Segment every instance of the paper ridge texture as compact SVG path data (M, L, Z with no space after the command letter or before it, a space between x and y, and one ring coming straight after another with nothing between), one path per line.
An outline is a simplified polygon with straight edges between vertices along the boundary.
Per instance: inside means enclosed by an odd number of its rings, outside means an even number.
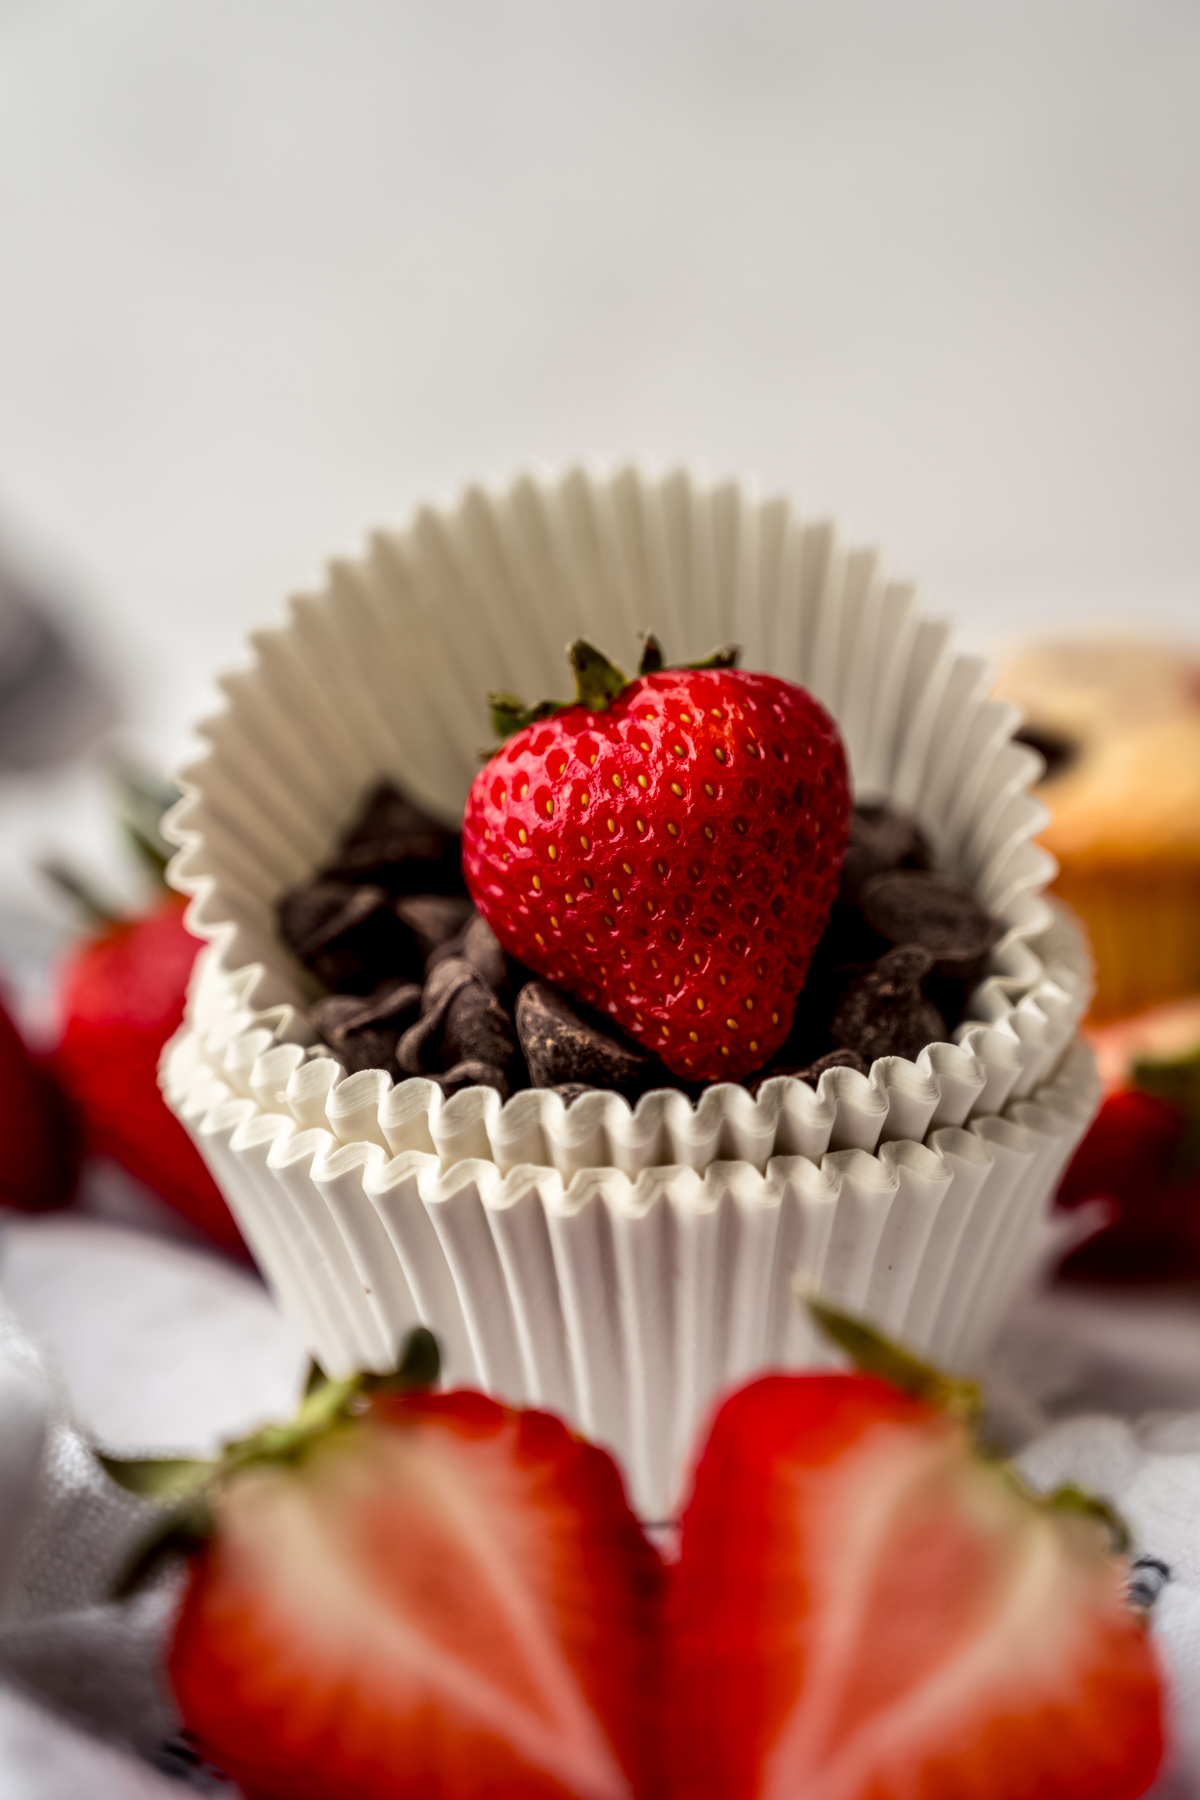
M184 1029L163 1059L164 1092L197 1140L269 1277L328 1369L387 1365L403 1327L421 1316L444 1337L451 1377L556 1408L620 1452L644 1514L670 1508L697 1417L721 1386L760 1367L809 1360L816 1353L791 1294L790 1271L947 1361L969 1367L1038 1250L1049 1195L1098 1098L1089 1053L1071 1045L1090 994L1091 966L1076 929L1042 897L1054 863L1032 840L1047 815L1028 790L1039 760L1011 739L1018 714L989 698L983 662L950 651L947 626L922 615L911 588L888 577L874 551L844 548L830 523L804 521L787 502L688 475L576 469L420 510L404 530L376 533L361 560L334 563L323 590L294 600L285 626L255 634L253 665L224 678L225 710L201 726L209 754L186 770L168 832L180 846L170 879L193 897L188 923L210 943L197 962ZM942 870L970 882L1005 930L953 1042L806 1084L775 1080L754 1100L740 1087L714 1087L694 1107L682 1093L587 1096L568 1111L552 1093L470 1091L447 1102L433 1083L345 1072L317 1045L304 1017L305 979L275 935L274 900L322 864L370 785L389 777L449 822L456 821L490 732L485 693L503 687L533 697L565 691L565 643L584 634L630 669L650 628L679 661L735 640L744 663L807 685L839 721L858 796L886 797L918 813Z

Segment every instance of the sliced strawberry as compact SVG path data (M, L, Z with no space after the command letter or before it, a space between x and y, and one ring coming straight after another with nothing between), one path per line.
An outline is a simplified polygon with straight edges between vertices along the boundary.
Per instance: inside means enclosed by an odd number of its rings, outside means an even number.
M628 1510L614 1464L547 1415L510 1410L476 1394L378 1394L361 1415L341 1419L292 1460L253 1463L222 1485L210 1500L216 1534L198 1556L171 1657L171 1678L185 1718L207 1752L256 1800L464 1800L502 1795L507 1800L611 1800L660 1792L651 1772L657 1703L659 1563Z
M867 1375L766 1377L724 1405L699 1465L673 1588L668 1742L672 1795L689 1800L1086 1800L1123 1800L1146 1791L1161 1757L1159 1691L1144 1626L1123 1600L1122 1575L1094 1520L1037 1502L1003 1466L983 1459L952 1414Z
M51 1066L80 1113L88 1150L111 1156L228 1251L245 1256L243 1241L223 1198L186 1131L168 1109L158 1088L157 1067L163 1046L182 1021L189 976L201 944L184 925L185 900L172 893L143 918L112 923L77 949L64 966L59 984L64 1030Z

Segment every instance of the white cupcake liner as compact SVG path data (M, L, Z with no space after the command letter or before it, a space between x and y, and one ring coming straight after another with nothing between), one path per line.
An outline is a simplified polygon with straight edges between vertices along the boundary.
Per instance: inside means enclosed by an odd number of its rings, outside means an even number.
M330 1373L389 1366L406 1329L423 1320L441 1339L448 1376L515 1402L550 1407L619 1456L643 1518L669 1516L699 1420L719 1391L765 1367L805 1366L823 1360L795 1291L807 1286L952 1368L975 1369L1004 1310L1040 1256L1054 1185L1095 1109L1099 1085L1091 1050L1076 1043L1029 1099L1011 1099L1000 1113L883 1144L876 1154L859 1147L684 1165L562 1168L474 1153L471 1126L454 1134L451 1157L407 1147L395 1155L382 1128L367 1134L376 1104L354 1107L355 1078L298 1045L271 1045L247 1063L251 1037L265 1046L287 1021L277 1019L231 1037L219 1074L195 1027L182 1030L164 1058L164 1089L210 1165L287 1310L302 1323L314 1353ZM316 1117L344 1126L346 1142Z
M803 525L782 501L756 503L735 487L707 491L681 475L656 483L629 471L605 481L577 471L554 483L522 482L503 496L473 491L445 514L421 513L408 532L377 535L361 563L335 565L324 593L295 601L290 625L255 637L256 667L226 679L229 708L202 728L214 751L185 777L191 797L175 816L185 851L174 878L197 897L194 926L219 941L226 969L263 962L261 1006L296 995L294 975L276 940L271 905L279 889L306 876L330 848L368 783L391 774L446 818L456 820L490 730L484 695L501 682L529 694L561 693L568 682L563 647L572 634L591 633L629 667L637 660L636 629L653 624L674 656L687 657L733 636L744 644L744 663L803 681L830 707L842 727L859 793L882 792L919 808L944 865L956 868L1024 936L1036 930L1043 915L1013 897L1040 891L1053 865L1029 840L1046 815L1024 790L1037 765L1032 753L1008 742L1016 712L986 699L987 675L978 659L948 655L945 628L920 617L911 590L885 580L871 552L842 552L829 525Z
M745 667L770 670L809 686L840 722L858 795L888 796L916 810L932 839L938 866L968 881L1006 929L955 1039L983 1064L986 1080L971 1112L996 1111L1011 1093L1028 1093L1070 1041L1089 992L1086 964L1048 931L1051 917L1041 892L1055 865L1031 840L1048 815L1027 790L1040 765L1031 751L1010 742L1019 715L986 697L989 677L980 659L949 654L945 624L922 617L911 588L886 578L873 551L843 549L830 523L803 523L784 499L757 500L736 484L709 488L682 472L656 480L629 468L607 477L576 469L554 479L521 478L501 494L472 489L444 511L423 510L405 531L376 534L361 562L334 564L323 592L294 600L289 624L254 637L255 665L225 678L226 710L200 728L213 748L182 777L185 795L168 828L182 848L170 878L194 897L188 923L213 943L219 969L240 979L244 1003L256 1010L303 1003L309 989L275 932L274 901L325 861L371 783L386 775L449 821L457 821L490 726L484 695L500 685L534 697L566 690L565 642L586 634L633 668L639 629L654 627L673 656L687 659L731 639L743 645Z
M879 1058L866 1077L846 1068L826 1071L816 1089L789 1076L772 1079L754 1099L740 1084L714 1084L695 1105L680 1090L651 1091L634 1106L617 1093L584 1095L569 1108L549 1090L525 1090L504 1104L491 1088L468 1089L447 1100L432 1079L409 1079L395 1085L381 1069L347 1075L296 1008L286 1005L255 1011L245 999L257 986L254 970L227 975L209 949L201 953L189 1000L191 1055L171 1062L167 1090L176 1105L192 1111L185 1084L219 1077L234 1095L254 1100L263 1112L282 1111L303 1128L324 1128L340 1143L370 1142L394 1155L410 1150L436 1156L445 1168L470 1157L494 1161L503 1174L522 1163L550 1167L568 1181L585 1168L614 1167L632 1179L648 1169L672 1164L701 1172L715 1161L746 1161L761 1171L771 1157L858 1149L873 1154L882 1143L925 1140L932 1130L966 1125L1029 1095L1057 1063L1087 991L1088 963L1075 928L1056 910L1038 944L1041 978L1017 1003L997 1008L996 1024L970 1023L960 1028L958 1042L931 1044L913 1061L897 1057Z
M643 1517L668 1512L698 1417L718 1389L763 1367L821 1359L792 1291L798 1278L953 1366L975 1367L1009 1298L1038 1258L1053 1185L1096 1104L1094 1065L1072 1039L1090 992L1090 964L1076 930L1041 898L1054 863L1031 842L1047 815L1027 792L1038 759L1010 741L1018 715L989 699L983 663L949 653L946 626L921 616L911 589L886 579L873 552L842 549L830 524L801 522L785 500L757 501L738 486L576 470L420 513L406 531L376 535L361 562L335 564L323 592L294 601L288 625L256 636L254 665L225 679L226 711L201 728L212 749L185 774L171 879L194 896L188 922L211 943L198 960L185 1027L163 1058L164 1091L200 1146L268 1277L329 1372L389 1365L405 1329L420 1318L440 1335L450 1378L558 1410L622 1456ZM275 899L323 863L371 784L386 776L454 822L490 734L485 692L507 686L534 699L566 690L565 642L582 633L633 668L639 630L652 628L680 660L737 640L745 663L805 683L839 720L859 796L887 796L919 814L941 868L970 882L1005 929L953 1042L875 1063L868 1076L831 1070L815 1090L788 1078L767 1083L757 1099L731 1084L710 1088L696 1105L675 1090L649 1094L633 1109L617 1094L587 1095L568 1111L553 1093L471 1090L446 1101L434 1082L346 1073L315 1039L302 1010L309 988L275 934Z

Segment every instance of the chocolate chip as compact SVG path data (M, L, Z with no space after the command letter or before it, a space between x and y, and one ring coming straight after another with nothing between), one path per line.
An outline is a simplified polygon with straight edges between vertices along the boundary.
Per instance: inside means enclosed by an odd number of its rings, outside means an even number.
M928 842L915 816L881 802L859 804L853 809L849 837L839 880L839 898L850 906L857 903L864 883L875 874L902 868L926 871L933 866Z
M394 1057L400 1034L396 1031L369 1027L345 1032L335 1048L349 1075L365 1069L382 1069L395 1080L399 1079L399 1069Z
M399 1068L408 1075L447 1071L461 1063L480 1063L506 1070L514 1057L516 1042L511 1019L499 1001L470 965L461 959L448 959L435 969L422 995L422 1016L401 1038L396 1053Z
M490 988L499 993L510 985L510 961L491 929L483 918L476 914L468 923L464 936L463 955Z
M766 1080L781 1077L792 1077L803 1081L815 1088L826 1069L848 1067L865 1076L868 1071L868 1066L863 1057L854 1050L842 1048L829 1052L805 1067L794 1067L779 1065L768 1066L748 1085L750 1093L756 1098Z
M542 981L532 980L523 987L517 999L515 1015L517 1033L535 1088L582 1084L625 1091L638 1088L653 1059L624 1044L587 1019L563 995Z
M393 981L381 984L372 995L364 998L346 994L329 996L317 1002L310 1013L313 1023L350 1073L369 1068L383 1068L396 1079L399 1073L395 1060L395 1052L401 1032L411 1023L419 1011L421 990L416 984Z
M861 1054L852 1049L842 1048L830 1052L815 1061L805 1070L799 1072L799 1077L815 1087L826 1070L841 1067L850 1068L861 1074L867 1074L869 1066Z
M444 961L454 957L468 962L505 1005L511 1008L517 993L530 977L529 971L507 955L485 921L473 912L462 932L433 951L426 962L427 977Z
M390 783L380 783L368 797L360 815L343 837L338 851L324 872L329 879L384 886L393 895L431 894L462 895L466 891L461 870L461 839L413 802Z
M1065 772L1080 756L1082 747L1078 741L1066 734L1044 726L1025 725L1013 734L1013 742L1024 744L1038 752L1046 763L1043 780L1050 780Z
M944 1039L946 1027L941 1014L922 992L920 984L933 968L933 956L919 945L907 945L891 950L848 988L832 1018L831 1033L836 1046L856 1051L868 1065L878 1057L894 1055L913 1059L926 1044Z
M988 954L998 935L997 926L967 885L930 872L898 871L873 876L863 887L861 901L863 916L872 929L892 945L918 945L929 952L941 977L973 982L981 975Z
M459 990L450 1004L443 1027L443 1055L456 1061L477 1061L503 1068L510 1063L517 1046L512 1020L497 998L479 979Z
M509 1096L510 1090L504 1069L478 1060L465 1060L443 1073L432 1076L447 1098L467 1088L486 1086L494 1088L505 1101Z
M331 991L366 995L386 976L409 978L421 975L423 959L412 929L398 918L383 887L320 880L283 894L276 910L282 937L297 956Z
M564 1106L569 1108L575 1100L586 1094L604 1091L595 1086L584 1082L568 1082L559 1084L551 1089L563 1100Z
M475 970L463 958L447 958L438 965L427 979L423 990L421 1008L422 1023L440 1023L450 1002L461 988L479 979Z
M311 1010L311 1018L328 1042L334 1044L337 1034L369 1026L381 1025L399 1032L407 1028L420 1013L422 991L419 985L401 980L390 980L381 984L368 996L332 995L317 1002Z
M473 912L470 900L464 896L431 894L421 894L395 900L394 907L397 916L413 930L423 956L427 958L435 950L462 933Z

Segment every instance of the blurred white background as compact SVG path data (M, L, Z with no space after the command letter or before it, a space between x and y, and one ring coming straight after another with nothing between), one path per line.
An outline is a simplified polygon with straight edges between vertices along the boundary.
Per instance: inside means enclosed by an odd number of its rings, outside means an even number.
M1200 621L1200 13L1191 0L358 0L0 0L0 545L47 581L116 684L129 740L157 764L176 763L246 632L375 522L400 518L414 501L527 462L634 455L753 475L876 542L976 646L1053 618L1118 616L1184 630ZM68 813L75 836L100 836L100 809L60 777L0 787L1 908L31 904L23 863Z

